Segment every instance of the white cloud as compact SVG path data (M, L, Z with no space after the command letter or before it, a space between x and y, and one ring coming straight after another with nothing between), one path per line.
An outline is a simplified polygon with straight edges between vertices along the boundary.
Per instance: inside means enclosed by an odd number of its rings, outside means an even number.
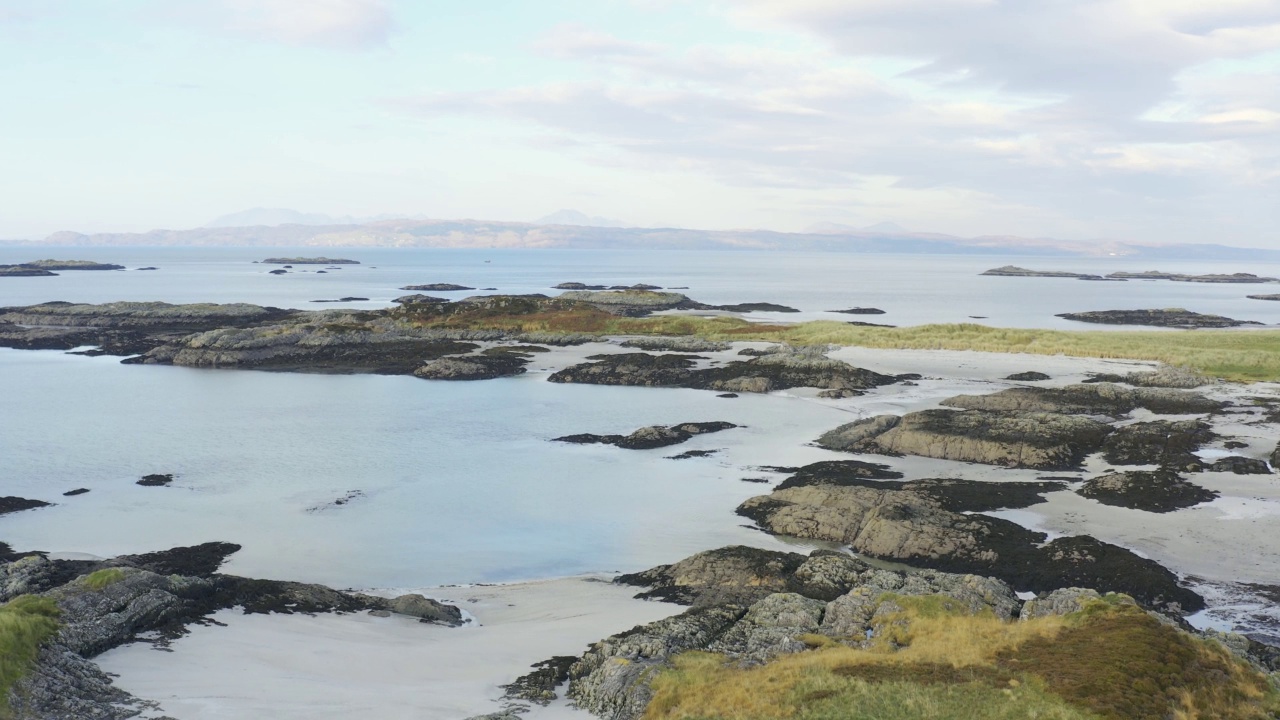
M347 49L363 49L385 44L394 25L390 10L385 0L220 0L217 9L228 29L258 38L298 46L314 46Z

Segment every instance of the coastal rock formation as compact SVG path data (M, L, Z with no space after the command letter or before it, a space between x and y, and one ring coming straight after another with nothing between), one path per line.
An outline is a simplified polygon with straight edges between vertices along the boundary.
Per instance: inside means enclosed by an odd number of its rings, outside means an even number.
M1265 461L1259 459L1237 456L1231 456L1215 460L1208 469L1214 472L1229 472L1242 475L1251 474L1271 474L1272 470Z
M1270 301L1280 301L1280 294L1255 294L1253 295L1248 295L1247 298L1250 299Z
M730 350L732 345L726 342L706 340L698 337L639 337L627 340L621 343L622 347L634 348L649 351L668 351L684 353L713 352Z
M1103 443L1103 458L1109 463L1116 465L1157 465L1171 469L1195 472L1203 468L1203 462L1194 454L1204 444L1212 441L1217 437L1208 423L1198 420L1167 421L1158 420L1137 423L1117 428Z
M845 452L903 454L996 465L1042 469L1066 469L1078 466L1086 456L1099 448L1111 428L1105 424L1086 418L1047 412L993 412L932 409L896 416L878 416L843 425L823 435L817 442L821 447Z
M828 311L830 312L843 314L866 315L876 315L885 314L885 311L877 308L871 308L856 307L848 309Z
M473 290L476 288L450 283L431 283L433 284L410 285L402 287L399 290L408 291L424 291L429 292L460 291Z
M1177 577L1159 565L1116 546L1085 536L1059 538L1047 543L1047 536L999 518L976 514L966 508L990 509L993 500L977 494L963 482L950 480L961 493L950 499L951 489L942 480L921 486L868 483L859 486L822 484L779 489L768 495L748 499L737 510L770 533L841 543L866 556L952 572L974 573L999 578L1020 589L1039 592L1076 585L1127 593L1151 608L1191 612L1204 607L1202 598L1177 584ZM1025 488L1010 499L1014 502L1025 502L1029 496L1061 487Z
M446 299L419 293L399 297L392 300L392 302L400 305L421 304L439 304L451 302Z
M174 479L174 474L147 474L140 479L135 483L142 486L166 486L172 483Z
M125 270L125 266L113 264L79 260L63 260L45 259L20 264L15 267L33 268L48 271L96 271Z
M613 286L584 284L579 282L565 282L553 286L553 289L568 290L589 290L593 291L610 290L631 290L638 291L661 290L660 286L642 283L638 283L630 286L613 285Z
M57 274L48 270L39 268L22 265L0 265L0 277L29 277L52 276L57 276Z
M744 303L710 306L702 306L695 309L706 309L740 313L761 312L799 313L799 310L791 307L774 303L762 302L753 302L751 303Z
M1076 492L1081 496L1093 499L1104 504L1157 513L1170 512L1216 499L1220 494L1190 482L1169 470L1151 471L1130 471L1107 474L1089 480Z
M429 362L413 372L416 377L437 380L481 380L518 375L526 372L527 359L518 355L509 353L507 354L472 355L458 357L443 357Z
M6 673L8 705L14 716L23 720L63 720L67 718L122 720L138 715L146 703L111 685L111 680L90 658L112 648L142 639L161 643L185 633L184 627L217 610L241 606L245 612L351 612L368 609L397 611L431 623L461 625L461 611L417 595L401 596L392 600L336 591L319 585L251 579L216 574L217 566L239 546L222 542L100 562L49 560L37 554L0 564L0 601L14 601L55 618L54 633L43 643L30 666L12 665Z
M0 515L6 514L44 507L50 506L52 504L43 501L13 496L0 497Z
M1048 374L1035 371L1027 371L1013 374L1004 378L1005 380L1025 382L1026 381L1043 381L1052 379Z
M297 257L293 258L269 258L261 261L262 264L297 265L357 265L361 263L355 260L334 258L318 257Z
M1097 591L1090 589L1073 587L1054 590L1046 595L1028 600L1023 606L1019 615L1020 620L1027 621L1042 617L1061 616L1084 610L1093 601L1099 600L1103 597Z
M886 376L823 357L781 354L762 355L749 361L728 363L722 366L699 369L695 367L698 356L669 354L624 353L589 357L593 362L572 366L555 373L548 378L552 382L658 387L678 387L714 390L724 392L767 392L795 387L839 388L862 390L917 376Z
M339 303L354 302L367 301L370 299L366 297L353 297L349 296L336 299L323 299L310 301L316 303Z
M1056 314L1057 317L1080 322L1119 325L1133 325L1190 329L1203 328L1223 328L1263 324L1255 321L1242 321L1216 315L1198 313L1179 308L1170 309L1114 310Z
M1059 278L1069 278L1093 280L1103 280L1103 276L1060 271L1038 271L1011 265L1007 265L985 271L979 274L985 276L1028 277Z
M1262 277L1248 273L1190 275L1157 271L1145 271L1143 272L1114 272L1109 274L1107 278L1147 280L1167 280L1179 282L1206 283L1251 284L1280 282L1280 278Z
M608 435L578 434L554 438L555 441L579 444L608 444L627 449L654 449L683 443L695 436L717 432L738 427L732 423L717 421L715 422L693 422L670 426L652 426L641 428L628 435Z
M1142 387L1191 389L1212 384L1216 381L1189 369L1167 366L1163 366L1156 370L1144 372L1133 372L1122 375L1110 374L1095 374L1082 382L1086 383L1122 383Z
M1026 412L1093 415L1123 416L1139 408L1158 414L1203 414L1220 410L1227 404L1198 394L1159 388L1126 388L1107 383L1070 385L1060 388L1020 387L985 395L960 395L942 401L943 405L962 409L1004 412Z
M558 299L584 303L609 313L626 317L640 317L659 311L675 309L695 309L702 306L681 293L640 290L610 291L586 291L576 290L563 292Z

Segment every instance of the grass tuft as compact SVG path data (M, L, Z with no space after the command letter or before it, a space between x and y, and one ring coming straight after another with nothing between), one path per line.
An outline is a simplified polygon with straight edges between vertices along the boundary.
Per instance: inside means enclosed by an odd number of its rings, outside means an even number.
M88 575L83 579L83 583L88 587L95 590L100 590L124 579L125 575L124 571L118 568L104 568L96 571Z
M0 717L6 718L11 716L8 700L10 690L30 669L34 663L41 645L57 633L59 610L55 602L48 598L23 594L0 607Z

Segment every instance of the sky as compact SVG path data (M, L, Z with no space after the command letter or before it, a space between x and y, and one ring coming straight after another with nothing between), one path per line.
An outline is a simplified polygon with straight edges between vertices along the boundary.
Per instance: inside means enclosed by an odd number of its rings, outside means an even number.
M1280 249L1280 0L306 0L0 0L0 238L39 238L54 231L111 232L199 226L220 215L254 207L281 207L333 215L403 215L528 221L565 207L644 226L799 231L821 222L863 226L889 221L917 231L1161 243L1209 242Z

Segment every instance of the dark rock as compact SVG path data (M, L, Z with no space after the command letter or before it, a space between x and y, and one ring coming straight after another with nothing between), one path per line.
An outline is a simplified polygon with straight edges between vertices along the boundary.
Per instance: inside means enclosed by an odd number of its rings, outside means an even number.
M363 297L342 297L344 298L325 300L314 300L310 302L319 303L332 303L339 302L343 303L350 302L368 301L370 299Z
M830 312L844 314L867 315L876 315L885 314L885 311L877 308L868 308L856 307L843 310L828 311Z
M432 304L439 304L451 302L450 300L418 293L417 294L402 296L395 299L391 302L398 304L405 305Z
M723 398L730 399L739 397L738 393L722 393L715 396L718 398Z
M718 367L694 369L696 357L676 354L654 355L643 353L625 353L597 357L594 362L572 366L550 375L551 382L660 387L680 387L731 392L762 392L806 386L824 389L846 388L859 390L893 383L906 378L882 375L835 360L778 353L764 355L745 362L735 361Z
M635 596L642 599L656 599L686 605L711 605L729 603L748 604L775 592L790 592L799 585L794 576L807 559L804 555L766 550L742 546L731 546L697 554L672 565L662 565L643 572L619 575L614 583L652 588Z
M1243 325L1261 325L1262 323L1251 321L1241 321L1217 315L1195 313L1182 309L1149 309L1145 310L1113 310L1058 314L1057 317L1080 322L1121 325L1132 325L1179 328L1216 328L1235 327Z
M269 258L260 262L264 264L278 264L285 265L289 264L334 265L355 265L361 263L355 260L320 257L297 257L295 258Z
M512 376L524 373L528 362L525 356L508 353L492 355L472 355L461 357L446 357L433 360L414 371L415 377L437 380L481 380Z
M268 272L268 274L276 275L280 275L287 274L288 271L283 269L275 269Z
M1116 465L1158 465L1172 469L1196 472L1204 466L1201 460L1194 454L1202 445L1215 439L1216 435L1209 424L1198 420L1169 421L1158 420L1133 424L1117 428L1103 443L1103 458L1109 463Z
M174 474L150 474L143 477L135 483L144 486L166 486L173 482L174 478Z
M565 282L553 286L553 289L568 290L587 290L596 291L609 289L604 285L590 285L578 282Z
M474 290L476 288L449 283L431 283L433 284L411 285L399 288L405 291L425 291L429 292L456 291Z
M818 394L818 398L829 399L844 399L864 395L861 391L845 388L833 389L821 390Z
M113 264L79 260L57 260L48 259L22 263L20 267L30 267L50 271L71 271L75 270L98 271L125 270L125 266Z
M732 346L728 342L712 341L694 337L642 337L630 339L620 344L624 347L653 351L671 351L685 353L713 352L729 350Z
M1250 299L1270 301L1280 301L1280 294L1256 294L1254 295L1248 295L1247 298Z
M800 312L799 310L788 306L765 302L755 302L713 306L707 308L721 311L747 313L752 312L765 312L796 313Z
M1098 383L1071 385L1060 388L1028 387L1017 387L986 395L961 395L942 401L945 406L975 410L1010 412L1033 412L1066 414L1122 416L1138 408L1143 408L1157 414L1203 414L1220 410L1227 404L1195 393L1155 388L1127 388L1112 384Z
M57 276L58 274L45 269L38 268L20 265L0 265L0 277L28 277L51 276Z
M768 467L760 469L771 469L792 474L777 489L823 484L840 486L864 484L868 481L877 481L899 479L903 477L902 473L893 470L887 465L851 460L821 461L798 468L776 468Z
M1158 470L1154 471L1131 471L1108 474L1090 479L1076 492L1081 496L1093 499L1104 504L1157 513L1170 512L1213 500L1218 497L1219 493L1189 482L1172 471Z
M43 501L12 496L0 497L0 515L6 514L44 507L50 506L52 504Z
M154 271L159 269L157 267L153 267L147 266L149 267L144 267L136 268L137 271Z
M569 668L580 659L576 656L556 656L550 659L531 665L534 671L518 678L513 683L502 686L505 699L530 701L544 706L557 699L556 688L569 679Z
M685 423L668 427L664 426L651 426L639 429L628 435L606 435L580 434L555 438L556 441L580 444L589 444L596 443L613 445L626 449L651 449L665 447L682 443L697 435L718 432L739 427L731 423L718 421Z
M1241 475L1250 474L1271 474L1272 470L1265 461L1259 459L1237 456L1232 456L1213 461L1209 469L1214 472L1230 472Z
M405 594L392 599L387 606L390 611L399 614L418 618L420 622L440 624L451 626L458 626L462 624L461 611L457 608L426 597L419 594Z
M1240 441L1229 440L1224 443L1224 449L1240 449L1248 447L1248 444Z
M241 549L240 545L224 542L209 542L194 546L173 548L168 550L136 555L128 555L115 558L114 563L135 567L161 575L176 575L205 578L212 577L230 556Z
M1018 373L1012 374L1004 378L1005 380L1016 381L1043 381L1052 379L1049 375L1035 371L1027 371Z
M1108 374L1095 374L1082 383L1122 383L1142 387L1191 389L1211 384L1215 381L1194 371L1181 368L1165 366L1153 371L1145 372L1132 372L1124 375Z
M679 460L709 457L719 452L719 450L689 450L672 456L667 456L665 459Z
M895 328L897 325L879 323L875 323L860 321L848 321L846 324L854 326L863 327Z
M1102 279L1101 276L1060 271L1042 271L1032 270L1015 266L1008 265L988 270L979 274L985 276L1031 277L1054 278L1097 279Z
M78 488L63 493L64 496L75 496L83 494L90 492L90 490L86 488Z
M766 484L771 481L767 478L740 478L741 481L751 483Z
M1206 283L1251 284L1278 282L1277 278L1261 277L1248 273L1192 275L1154 271L1145 271L1143 272L1114 272L1107 275L1108 278L1115 279L1166 280L1181 282Z

